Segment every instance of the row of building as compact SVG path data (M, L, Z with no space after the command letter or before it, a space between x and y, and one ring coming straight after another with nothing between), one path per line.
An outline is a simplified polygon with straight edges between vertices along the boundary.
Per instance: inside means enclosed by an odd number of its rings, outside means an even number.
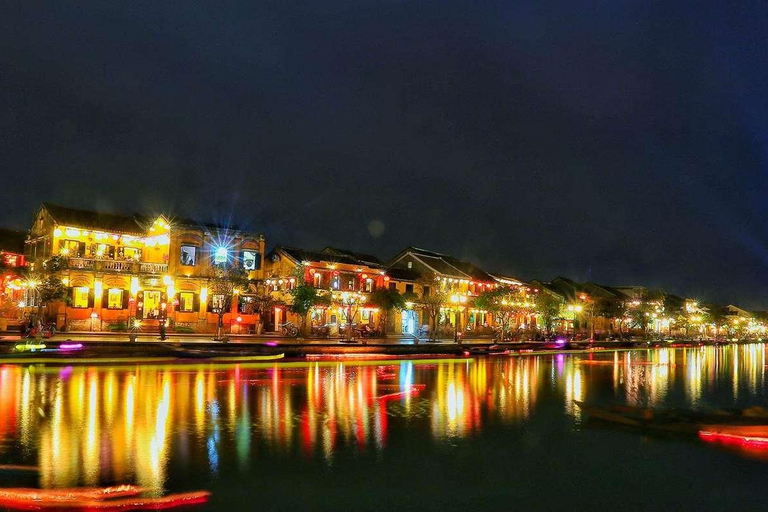
M280 332L286 322L303 323L291 309L291 289L306 283L322 291L331 299L311 309L304 320L315 331L334 335L347 323L371 331L380 330L382 317L387 320L384 330L392 334L419 334L430 322L426 311L418 305L424 296L439 288L447 298L432 329L490 334L496 321L491 314L474 304L479 295L501 287L519 287L530 300L530 310L520 310L513 320L513 330L531 332L544 327L541 316L534 306L536 295L547 294L561 305L553 328L560 331L588 330L597 335L613 332L622 321L593 308L596 301L611 300L632 303L645 292L642 287L610 287L561 279L525 283L514 277L486 271L468 261L410 246L386 262L373 255L330 247L315 251L277 245L267 254L265 236L230 226L209 224L163 215L125 215L76 209L45 203L39 209L28 232L0 231L0 260L5 268L0 285L3 301L0 322L16 322L37 307L38 294L28 274L20 271L58 255L65 264L58 274L66 289L66 298L47 306L46 316L60 329L98 331L121 330L135 325L151 332L163 321L179 332L214 332L223 298L212 291L206 271L213 265L242 267L250 284L238 290L223 317L225 327L235 333ZM370 297L381 289L395 290L409 298L405 308L384 314ZM675 319L659 307L649 324L656 332L672 331ZM749 313L730 306L733 315L753 318ZM356 302L355 316L348 319L350 299ZM679 298L689 312L699 304ZM705 334L708 327L702 316L698 330ZM273 299L263 308L265 292Z

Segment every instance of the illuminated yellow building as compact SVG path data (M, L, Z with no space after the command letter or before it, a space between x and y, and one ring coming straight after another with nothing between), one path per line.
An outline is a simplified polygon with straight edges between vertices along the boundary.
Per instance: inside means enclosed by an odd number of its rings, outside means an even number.
M30 262L43 261L53 256L64 257L66 263L60 277L69 290L67 304L57 303L50 307L49 314L55 314L58 327L70 330L118 330L138 324L142 330L157 330L161 318L166 317L170 326L178 331L210 332L215 328L217 317L212 311L221 298L209 295L205 273L212 264L237 265L246 269L251 279L262 279L265 241L262 235L245 232L230 226L207 225L168 216L122 215L73 209L44 203L36 216L26 244L26 257ZM258 322L254 297L243 289L224 318L226 326L234 324L236 330L248 331ZM34 306L34 295L30 295L27 305Z

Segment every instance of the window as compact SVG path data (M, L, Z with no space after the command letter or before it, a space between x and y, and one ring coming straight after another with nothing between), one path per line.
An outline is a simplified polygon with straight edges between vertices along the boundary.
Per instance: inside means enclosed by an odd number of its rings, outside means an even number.
M242 314L255 314L256 308L255 297L252 295L240 295L238 303L238 312Z
M412 268L412 262L410 261L408 262L407 263L407 268L410 269Z
M179 312L194 312L194 292L179 292Z
M85 244L74 240L69 240L63 239L59 241L59 253L63 256L79 257L83 256L84 248Z
M214 252L214 264L226 264L228 257L228 249L225 247L217 247Z
M413 284L406 284L405 289L405 293L413 293ZM429 289L428 285L427 287L426 285L424 288L424 294L425 296L428 295Z
M143 296L143 318L158 318L160 311L161 291L144 291Z
M389 289L392 290L397 290L397 286L395 282L389 282Z
M122 253L122 258L130 260L139 260L141 256L141 250L137 248L133 247L124 247L121 249Z
M101 258L107 258L114 259L115 251L115 246L107 244L95 244L95 248L94 252L96 257Z
M212 312L217 312L223 310L225 307L225 296L221 294L217 294L212 296L211 301Z
M123 295L124 291L121 289L113 289L108 289L108 296L107 309L123 309Z
M260 253L256 251L248 250L244 250L242 258L243 260L243 268L246 270L258 270L260 267Z
M354 291L354 281L353 279L349 279L348 282L347 289L351 291Z
M180 264L184 266L194 266L196 263L196 253L197 247L188 245L182 245L180 251Z
M364 284L365 292L372 292L373 290L373 279L371 278L367 278L365 281L365 286Z
M318 272L316 272L313 276L313 283L315 288L317 288L321 287L322 277L322 275Z
M89 308L89 293L90 291L88 287L74 287L73 290L73 297L72 306L75 308Z

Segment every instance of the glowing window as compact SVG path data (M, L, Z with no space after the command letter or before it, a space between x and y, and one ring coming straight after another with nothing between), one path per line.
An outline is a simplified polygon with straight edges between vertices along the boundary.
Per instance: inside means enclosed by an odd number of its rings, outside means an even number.
M194 311L194 292L179 292L179 311L184 312L190 312Z
M161 293L158 291L145 291L143 297L143 302L142 306L144 318L158 318L160 311L160 307Z
M186 266L194 266L196 262L196 247L188 245L182 245L180 251L180 264Z
M108 289L108 309L122 309L123 305L123 290L119 289Z
M140 249L132 247L124 247L123 250L123 257L126 259L140 260L140 255L141 254Z
M228 251L226 247L219 247L215 249L214 258L214 264L223 264L227 262L228 255Z
M225 296L221 294L217 294L212 296L211 303L212 311L217 312L225 309Z
M249 250L244 250L242 254L243 264L243 268L246 270L258 270L260 267L260 255L258 252Z
M73 299L72 304L74 308L87 308L89 304L89 287L74 287L73 290Z

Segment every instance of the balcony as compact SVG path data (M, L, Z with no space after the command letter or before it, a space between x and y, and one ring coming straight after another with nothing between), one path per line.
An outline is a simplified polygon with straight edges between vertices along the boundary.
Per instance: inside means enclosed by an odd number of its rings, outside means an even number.
M108 272L129 273L136 274L140 273L145 274L162 274L168 272L168 264L162 263L139 262L127 260L120 260L98 259L72 257L68 259L68 265L70 269L85 270L90 270L100 272Z

